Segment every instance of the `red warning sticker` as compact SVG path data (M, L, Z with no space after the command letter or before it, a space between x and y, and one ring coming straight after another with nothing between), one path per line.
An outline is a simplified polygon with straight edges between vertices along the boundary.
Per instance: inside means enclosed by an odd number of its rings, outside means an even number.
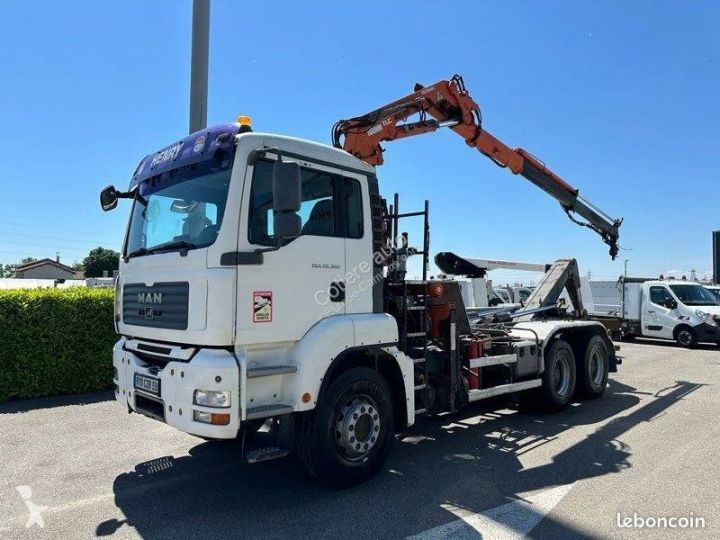
M258 323L271 322L273 313L272 312L273 308L272 301L273 303L272 291L253 291L253 322Z

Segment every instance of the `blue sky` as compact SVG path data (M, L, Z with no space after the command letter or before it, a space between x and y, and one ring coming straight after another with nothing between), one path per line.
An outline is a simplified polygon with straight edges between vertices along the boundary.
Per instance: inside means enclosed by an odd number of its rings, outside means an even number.
M379 170L381 192L388 197L399 190L404 210L420 208L423 198L431 199L432 249L496 258L541 261L577 256L583 272L607 278L621 274L623 259L630 259L630 274L651 276L671 268L711 270L710 231L719 228L720 183L717 162L720 119L720 4L714 2L600 1L510 2L276 2L212 0L209 124L251 115L256 130L288 134L330 143L330 128L337 119L360 114L410 92L415 81L429 84L459 72L483 111L484 127L510 145L527 148L612 216L624 216L619 260L611 263L604 245L595 234L571 224L555 202L524 180L496 167L449 131L387 144L386 163ZM98 244L118 249L129 207L104 215L96 203L99 189L111 182L124 187L140 157L176 140L187 131L189 71L190 1L62 2L24 2L8 0L0 16L0 116L5 133L0 149L0 262L13 262L24 256L53 257L57 250L68 264ZM418 228L406 227L419 242Z

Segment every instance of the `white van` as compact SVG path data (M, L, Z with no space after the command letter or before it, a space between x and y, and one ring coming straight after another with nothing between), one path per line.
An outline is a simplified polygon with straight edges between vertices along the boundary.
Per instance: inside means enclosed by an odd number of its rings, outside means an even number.
M711 342L720 345L720 302L714 294L698 283L686 281L666 280L648 280L640 278L622 278L617 281L585 281L582 286L583 301L590 315L602 319L617 318L621 319L621 329L624 340L640 336L674 340L683 347L692 347L699 342Z

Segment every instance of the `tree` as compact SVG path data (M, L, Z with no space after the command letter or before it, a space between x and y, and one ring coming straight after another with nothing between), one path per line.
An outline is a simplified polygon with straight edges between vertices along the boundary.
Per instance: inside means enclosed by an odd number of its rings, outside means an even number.
M9 264L4 264L0 263L0 278L7 278L11 277L14 271L15 265Z
M38 259L34 257L26 257L22 259L18 265L23 265L31 263L38 261Z
M90 251L87 257L83 259L82 264L86 278L95 277L103 277L103 272L106 271L108 276L112 276L113 272L119 268L119 253L113 250L101 247L97 247Z

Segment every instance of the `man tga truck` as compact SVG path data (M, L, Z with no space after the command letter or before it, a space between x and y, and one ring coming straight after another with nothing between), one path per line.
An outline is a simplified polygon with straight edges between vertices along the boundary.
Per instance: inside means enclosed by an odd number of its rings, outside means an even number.
M565 183L523 150L511 150L480 127L479 111L457 75L365 116L336 124L334 142L345 139L345 150L286 136L252 132L248 118L196 132L142 159L125 193L108 186L100 195L104 210L115 208L118 198L133 199L115 298L115 325L121 337L112 351L116 397L124 408L157 419L184 432L208 439L243 438L244 458L251 463L283 456L295 449L314 476L335 484L348 484L367 478L383 465L396 434L412 425L419 415L451 412L477 400L502 394L528 392L528 401L548 409L562 409L574 396L594 398L604 394L608 374L619 362L603 325L591 321L550 318L555 311L547 289L516 318L470 322L465 312L456 280L426 280L429 248L428 204L422 212L400 213L397 196L389 210L379 195L375 166L382 156L378 142L447 126L500 165L511 168L559 200L564 210L584 217L616 253L619 221L607 220ZM401 281L393 265L399 219L414 215L424 216L423 280ZM442 254L443 270L462 275L477 272L460 257ZM265 423L278 442L250 450L252 435ZM421 115L417 122L401 124L414 113Z
M609 327L618 321L623 339L630 340L636 337L647 337L674 340L683 347L693 347L699 342L710 342L720 345L720 306L716 297L704 287L698 283L681 280L659 280L643 278L621 278L616 281L587 280L582 283L581 288L584 301L591 316L606 323Z

